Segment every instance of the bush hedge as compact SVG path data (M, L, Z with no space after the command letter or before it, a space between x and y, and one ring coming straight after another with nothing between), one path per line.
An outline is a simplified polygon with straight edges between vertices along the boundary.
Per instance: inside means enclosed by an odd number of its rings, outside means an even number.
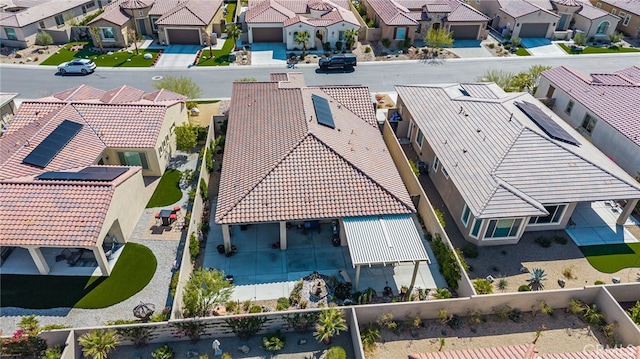
M461 278L461 270L456 259L456 256L453 250L443 242L439 234L437 232L433 241L433 250L439 265L439 267L449 287L454 289L458 289L458 282Z

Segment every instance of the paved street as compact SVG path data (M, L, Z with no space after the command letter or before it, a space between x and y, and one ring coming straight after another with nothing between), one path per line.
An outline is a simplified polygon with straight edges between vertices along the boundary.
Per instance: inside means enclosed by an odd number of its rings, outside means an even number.
M295 71L304 73L307 85L318 85L361 84L368 85L372 91L392 91L395 84L458 82L473 81L487 70L502 70L512 72L522 71L536 64L554 66L567 65L583 73L616 71L622 68L640 64L640 54L631 54L603 55L585 55L537 58L533 57L513 57L445 60L436 62L398 61L359 63L355 71L348 73L331 73L317 72L317 66L301 64ZM283 66L189 68L164 69L148 68L141 69L131 68L98 68L94 74L86 76L55 76L55 69L50 67L21 65L0 65L0 89L4 92L18 92L23 99L44 97L52 93L85 83L103 89L109 89L126 84L147 91L152 90L153 76L179 75L190 76L203 90L203 98L231 97L231 82L241 78L254 78L258 80L267 80L270 73L292 71Z

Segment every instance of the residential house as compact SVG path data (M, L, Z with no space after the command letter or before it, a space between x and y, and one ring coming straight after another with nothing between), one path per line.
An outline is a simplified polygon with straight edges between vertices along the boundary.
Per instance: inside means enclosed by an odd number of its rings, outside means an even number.
M51 35L55 43L66 43L70 41L71 27L71 21L79 22L85 16L108 2L104 0L0 0L0 28L0 44L11 47L26 48L35 44L38 32L43 31Z
M279 224L280 232L279 249L287 250L287 227L292 225L319 226L319 222L335 223L340 229L340 243L349 247L352 263L356 269L356 288L361 265L414 262L416 266L422 261L429 260L414 220L416 210L390 155L380 133L368 88L363 86L305 86L302 73L273 74L268 82L235 82L233 86L215 222L222 225L224 244L227 251L231 245L231 226ZM273 242L273 238L264 237L266 246Z
M536 38L564 38L568 39L573 36L574 30L583 32L589 37L597 37L606 38L614 32L619 18L593 6L585 0L479 0L470 4L491 18L490 26L500 32L503 37Z
M174 0L118 0L105 7L105 11L87 25L94 27L98 27L100 39L104 47L126 47L130 44L132 34L141 35L157 35L160 42L166 44L183 44L206 45L210 34L222 32L224 13L224 8L222 0L190 0L186 1Z
M617 27L617 30L625 34L634 38L640 38L640 0L590 0L592 4L606 12L619 17L620 20Z
M302 45L295 41L297 34L305 31L310 34L308 47L321 49L324 43L328 43L333 47L339 42L346 42L345 34L346 30L360 30L360 24L352 11L348 0L305 0L301 1L295 0L250 0L244 19L248 34L248 43L272 42L277 43L285 43L287 49L301 49Z
M563 229L568 223L577 204L609 200L627 201L617 218L617 224L624 224L640 197L640 184L552 112L528 93L506 93L495 84L462 84L448 85L413 85L395 86L398 93L398 113L402 119L397 129L397 136L408 139L422 161L430 165L429 175L465 239L479 245L493 245L517 243L524 231Z
M381 39L385 38L393 41L416 40L422 40L430 28L444 28L451 32L454 39L473 39L478 40L487 38L487 24L490 19L467 4L457 0L366 0L367 16L375 21L381 29Z
M67 249L67 254L61 253L61 258L73 263L86 256L97 261L103 275L110 274L109 251L116 243L125 243L146 204L143 175L161 175L175 147L173 128L187 120L184 96L163 90L149 93L126 86L106 91L83 85L44 98L23 102L6 132L0 139L0 217L7 219L0 224L0 245L3 249L19 247L28 250L40 274L47 274L53 264L44 257L42 249Z
M589 76L585 76L569 68L562 66L543 72L535 97L548 99L552 110L572 127L577 129L583 136L632 176L640 176L640 106L640 67L634 66L611 73L594 73Z

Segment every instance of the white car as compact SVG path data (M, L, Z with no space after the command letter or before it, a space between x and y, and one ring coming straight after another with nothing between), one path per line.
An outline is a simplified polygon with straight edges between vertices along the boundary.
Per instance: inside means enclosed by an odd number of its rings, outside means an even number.
M58 65L58 71L63 75L67 73L80 73L85 75L91 73L95 71L96 66L94 62L88 59L74 59L74 60L67 62Z

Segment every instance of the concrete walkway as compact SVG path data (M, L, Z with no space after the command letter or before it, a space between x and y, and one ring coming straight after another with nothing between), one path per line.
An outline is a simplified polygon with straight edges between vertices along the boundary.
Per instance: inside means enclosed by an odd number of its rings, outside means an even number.
M549 39L539 38L525 38L521 40L521 44L527 49L532 56L545 57L568 56L568 54L562 50L562 49Z

